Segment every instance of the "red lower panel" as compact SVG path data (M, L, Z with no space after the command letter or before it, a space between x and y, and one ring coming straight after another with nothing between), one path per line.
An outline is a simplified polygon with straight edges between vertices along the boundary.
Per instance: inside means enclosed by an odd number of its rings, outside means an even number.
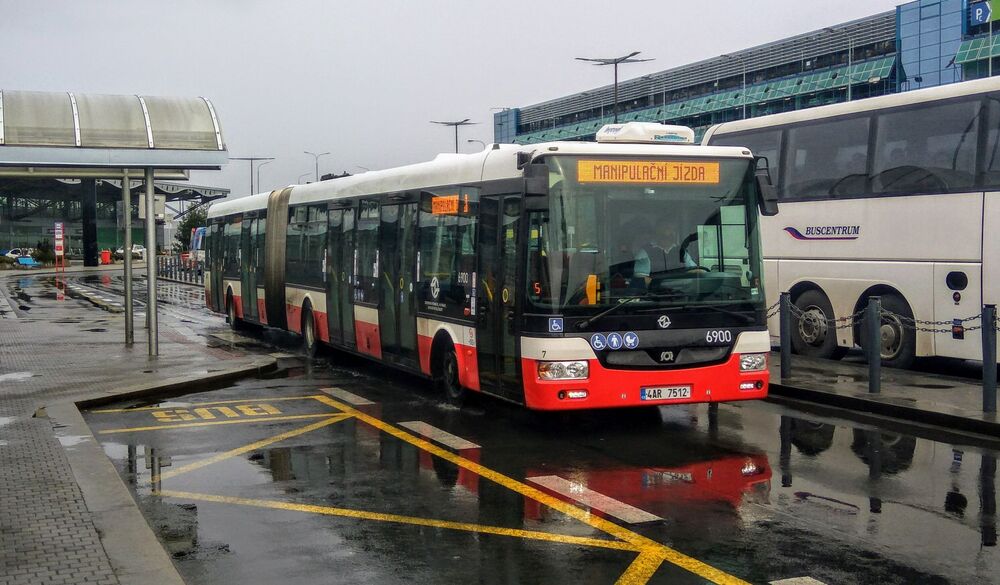
M679 370L659 371L637 370L607 370L596 360L589 360L590 376L588 380L576 381L542 381L537 378L537 360L522 358L522 368L525 393L525 403L528 408L542 410L560 410L621 407L689 403L719 402L766 398L770 374L766 371L744 373L739 371L739 354L733 354L727 362L717 365ZM691 399L652 402L640 400L640 389L644 387L691 385ZM559 391L584 390L589 394L582 399L558 398ZM762 389L739 390L740 382L762 382Z
M286 304L286 317L288 330L294 333L301 334L301 316L302 308L291 304Z
M313 316L315 327L316 336L321 341L329 343L330 339L328 323L327 317L327 313L317 311L313 310Z
M419 361L421 370L424 374L429 375L431 374L431 350L433 341L431 337L418 335L417 340Z
M217 311L212 301L212 295L210 290L206 288L205 291L205 299L207 308L212 311Z
M235 312L238 319L243 319L244 315L242 299L241 296L234 295L233 300L235 307Z
M259 318L259 323L267 325L266 308L266 301L259 298L257 300L257 307Z
M357 348L359 352L364 353L376 358L381 359L382 355L379 329L378 325L355 320L355 329Z

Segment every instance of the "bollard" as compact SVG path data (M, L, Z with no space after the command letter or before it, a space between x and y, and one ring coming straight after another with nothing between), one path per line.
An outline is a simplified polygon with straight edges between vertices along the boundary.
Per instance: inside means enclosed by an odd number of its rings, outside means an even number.
M780 370L781 380L784 381L791 377L791 308L790 293L786 292L781 292L779 299L779 311L780 361Z
M881 302L879 296L871 296L866 313L867 341L865 351L869 368L869 393L875 394L880 393L881 348L880 344L881 336Z
M983 387L983 412L993 413L997 411L997 379L996 312L996 306L988 304L983 306L981 321L982 325L983 365L982 383Z

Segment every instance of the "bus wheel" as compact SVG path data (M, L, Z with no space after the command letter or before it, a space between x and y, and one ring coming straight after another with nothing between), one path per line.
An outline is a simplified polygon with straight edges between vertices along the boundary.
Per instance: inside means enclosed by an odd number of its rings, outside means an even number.
M435 384L444 395L447 401L451 404L457 406L461 406L464 402L467 396L467 392L461 385L459 379L459 369L457 355L453 346L449 345L443 352L440 361L435 379Z
M911 327L904 326L904 319L912 319L912 311L904 299L898 295L892 293L881 296L881 302L884 313L881 319L879 341L882 364L888 367L905 369L911 367L915 359L915 330ZM862 324L862 345L867 346L867 327Z
M302 326L303 351L308 358L315 357L317 350L317 346L315 326L315 322L313 314L309 306L304 310Z
M231 290L227 294L226 303L227 307L227 318L231 327L231 329L235 331L239 329L239 321L236 315L235 303Z
M828 359L840 359L845 353L844 348L839 348L837 344L836 328L829 324L835 319L831 303L823 293L817 290L807 290L796 299L794 304L803 313L797 319L793 319L791 336L792 346L796 353L804 356Z

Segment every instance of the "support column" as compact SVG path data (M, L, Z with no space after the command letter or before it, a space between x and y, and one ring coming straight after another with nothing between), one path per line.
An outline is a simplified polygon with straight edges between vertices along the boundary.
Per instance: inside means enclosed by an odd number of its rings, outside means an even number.
M99 266L97 234L96 195L96 180L90 179L83 179L81 183L82 240L84 266Z
M124 233L123 256L124 267L125 307L125 343L131 346L134 342L133 280L132 267L132 256L131 252L132 246L131 202L130 179L127 168L123 171L122 188L122 194Z
M147 301L146 306L148 329L148 356L158 356L158 348L157 307L156 284L156 230L154 185L152 168L146 168L145 173L145 220L147 287Z

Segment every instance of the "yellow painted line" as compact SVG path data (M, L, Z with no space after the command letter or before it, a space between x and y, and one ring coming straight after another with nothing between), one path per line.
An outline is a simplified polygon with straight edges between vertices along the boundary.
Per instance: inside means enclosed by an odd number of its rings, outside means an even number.
M413 445L433 455L457 465L526 497L530 498L630 544L636 549L662 561L666 561L712 582L722 585L747 585L744 581L707 564L621 526L547 494L538 489L439 447L385 422L326 396L315 396L316 400L349 414L366 423L388 434ZM643 563L653 562L644 558ZM636 584L642 581L631 581Z
M559 543L626 551L635 551L634 547L625 542L543 532L440 520L331 507L214 495L167 490L157 492L160 496L266 508L359 519L455 530Z
M617 585L641 585L647 583L652 577L665 559L663 556L653 553L643 552L631 563L626 572L621 575L617 581Z
M192 471L229 458L260 449L272 444L310 432L341 421L351 417L347 414L336 414L332 416L327 413L326 419L297 429L290 430L268 438L240 447L161 473L159 477L151 478L154 483Z
M109 409L102 409L87 411L90 413L121 413L138 412L151 410L185 408L194 408L204 406L228 404L235 404L253 402L271 402L314 399L316 395L302 395L304 396L254 398L204 402L186 403L188 404L173 406L151 406L127 408Z
M259 416L242 418L240 419L190 423L169 424L106 430L99 431L99 434L113 434L118 433L162 430L232 424L242 424L260 422L266 422L322 418L339 415L336 413L320 413L318 414L288 415L264 417Z

